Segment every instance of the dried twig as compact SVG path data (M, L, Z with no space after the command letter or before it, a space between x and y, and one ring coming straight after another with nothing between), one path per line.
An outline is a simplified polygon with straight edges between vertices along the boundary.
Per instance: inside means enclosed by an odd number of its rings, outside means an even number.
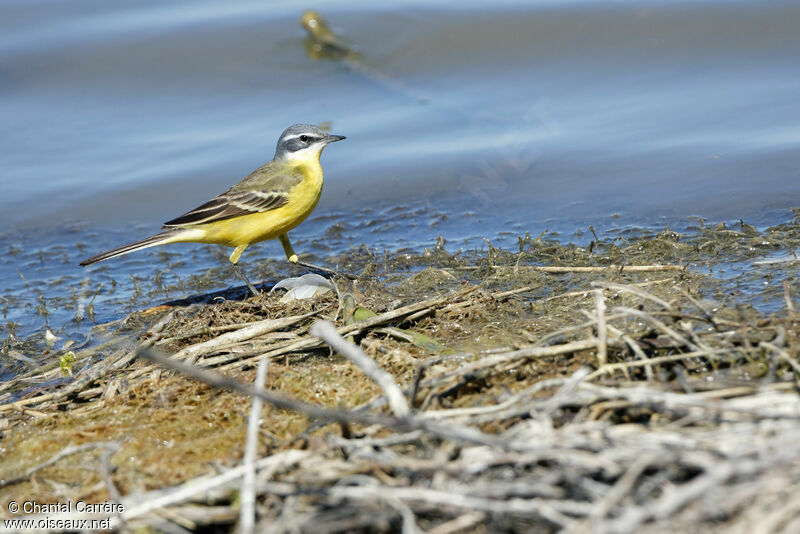
M497 265L492 265L491 268L496 269L505 269L532 270L541 272L554 274L571 273L596 273L613 271L618 273L625 272L652 272L675 271L684 271L686 267L678 265L638 265L612 264L607 266L542 266L520 265L513 266ZM449 268L452 270L478 270L486 268L479 266L461 266Z
M607 362L607 339L606 316L605 317L606 307L604 297L602 290L594 289L595 303L595 313L597 321L597 353L598 367L603 367Z
M230 469L218 475L200 477L178 486L136 495L123 499L125 510L123 516L127 521L152 511L189 500L198 495L235 481L244 475L248 467L244 465ZM257 461L255 466L256 470L265 470L275 465L290 466L299 462L310 455L309 451L289 450L277 453Z
M594 288L550 298L594 296L594 301L577 300L557 309L569 317L556 323L549 317L532 326L534 346L516 346L517 335L491 337L510 309L514 328L531 318L522 311L548 309L547 301L497 303L537 288L529 286L494 293L473 288L394 310L367 321L341 328L319 322L312 330L345 355L354 352L366 374L379 383L385 393L354 409L336 409L297 400L260 386L266 360L296 351L307 353L324 344L307 333L308 319L292 324L291 340L224 337L191 347L203 365L189 366L144 347L137 352L170 369L253 398L243 464L213 476L203 476L172 488L120 497L114 482L127 475L112 471L107 448L100 461L104 480L82 493L107 490L126 510L112 522L115 529L124 522L132 529L145 525L196 530L208 524L232 524L239 512L241 531L266 528L275 531L419 531L418 523L437 534L467 529L488 531L557 530L575 534L688 530L750 531L762 524L762 530L792 532L800 527L796 517L800 474L800 410L796 390L799 375L795 314L787 303L785 312L754 318L748 311L736 315L693 298L672 274L674 283L655 292L635 289L657 281L625 285L599 281ZM340 335L375 332L377 326L427 316L437 327L456 318L466 340L486 309L491 319L487 337L502 345L415 361L411 350L389 375ZM258 399L317 420L314 430L339 421L343 433L303 432L288 435L273 456L257 460ZM150 373L157 365L135 368L125 362L111 383L86 382L70 397L68 418L126 399L111 397L138 373ZM260 362L254 386L208 370L210 366L241 367ZM229 303L241 320L262 316L264 308L248 303ZM427 399L412 416L399 384L409 382L409 403L422 390ZM10 483L47 481L39 465ZM325 358L309 358L291 376L331 363ZM627 307L605 310L610 293L622 295ZM113 361L126 361L132 351L114 345ZM48 405L26 399L16 410ZM55 376L56 370L30 375L33 381ZM15 418L4 405L0 426ZM204 317L190 320L192 324L217 324ZM76 405L106 392L102 401ZM302 442L304 450L282 450ZM237 487L241 498L239 510L234 504ZM585 281L573 276L570 289ZM255 526L255 502L262 524ZM281 425L296 415L283 413ZM759 379L746 379L755 370Z
M494 447L506 448L502 441L471 428L442 425L422 418L409 416L401 417L379 415L341 409L330 409L284 397L264 390L259 390L215 372L189 365L162 355L149 348L139 350L139 355L164 367L184 374L213 386L234 391L252 397L259 397L264 401L280 408L302 413L309 417L331 422L377 424L403 431L420 429L446 439L482 444Z
M337 330L340 335L357 334L369 328L404 317L424 309L438 307L452 302L478 290L479 286L472 286L448 295L437 297L398 308L394 310L373 316L365 320L341 327ZM251 357L242 359L220 366L221 371L253 364L264 358L276 358L294 352L312 349L321 346L322 342L317 338L311 336L286 344L282 344L275 348Z
M368 376L379 385L386 395L392 412L399 417L409 414L409 408L402 391L391 375L379 367L377 363L366 355L359 347L346 341L337 331L333 324L327 321L318 320L314 323L310 330L311 334L323 340L335 350L353 362Z
M522 361L529 359L536 359L574 353L597 348L597 338L589 338L589 339L545 347L533 346L485 357L476 362L467 365L463 365L452 371L446 372L421 382L420 387L435 387L453 378L468 375L487 368L498 368L503 364ZM619 342L614 337L607 340L609 344Z
M594 281L590 283L594 287L602 287L602 288L636 295L646 300L649 300L657 304L666 310L671 311L675 311L669 303L642 289L633 285L621 284L604 281Z
M315 311L300 315L276 319L267 319L231 332L220 335L210 340L186 347L174 354L173 358L180 360L186 360L191 364L200 355L208 354L231 345L239 343L279 330L289 327L318 313Z
M647 321L657 329L661 331L674 340L681 346L685 346L690 348L694 351L699 351L701 347L699 347L674 330L667 326L662 322L656 319L651 315L643 311L625 307L617 307L613 310L618 313L623 313L631 315Z
M261 397L253 397L250 414L248 419L247 434L244 452L243 465L244 469L240 501L240 520L239 531L243 534L252 534L255 524L255 502L256 498L255 487L255 470L258 442L258 434L262 405ZM263 391L268 367L268 360L262 360L257 367L254 388L259 391Z

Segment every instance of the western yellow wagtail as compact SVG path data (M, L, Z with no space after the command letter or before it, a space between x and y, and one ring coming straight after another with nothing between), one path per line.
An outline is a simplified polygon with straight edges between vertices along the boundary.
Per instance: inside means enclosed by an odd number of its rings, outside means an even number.
M342 136L328 134L316 125L298 124L286 129L280 136L273 160L257 169L231 188L195 209L165 223L160 233L136 242L119 247L82 261L80 265L85 266L149 247L173 243L194 242L226 245L235 248L229 259L235 270L253 294L258 293L238 265L239 258L250 244L278 237L289 261L320 270L317 266L299 262L288 238L288 232L306 219L318 203L323 185L323 173L319 157L327 144L346 138Z

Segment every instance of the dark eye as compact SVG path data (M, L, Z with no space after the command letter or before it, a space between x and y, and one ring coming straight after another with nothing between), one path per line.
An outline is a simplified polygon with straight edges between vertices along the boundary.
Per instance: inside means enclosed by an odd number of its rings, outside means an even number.
M304 134L299 137L302 142L308 142L309 138L308 135L307 135Z

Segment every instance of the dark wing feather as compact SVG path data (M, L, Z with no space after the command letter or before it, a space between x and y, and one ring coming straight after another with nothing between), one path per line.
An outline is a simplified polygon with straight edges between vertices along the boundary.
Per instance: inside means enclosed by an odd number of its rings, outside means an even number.
M302 175L299 171L284 168L280 171L275 168L273 161L255 171L238 184L211 200L179 217L165 223L163 227L191 226L219 221L235 217L268 211L281 207L288 203L288 194L290 189L302 181Z
M165 227L204 224L240 216L263 212L278 208L289 202L286 194L272 192L250 191L252 192L225 193L217 197L197 208L177 218L165 223Z

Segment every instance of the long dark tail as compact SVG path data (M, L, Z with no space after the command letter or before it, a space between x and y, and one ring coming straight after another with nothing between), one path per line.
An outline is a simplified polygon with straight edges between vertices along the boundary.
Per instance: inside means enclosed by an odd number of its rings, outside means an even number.
M162 244L175 235L176 231L171 229L133 243L127 244L122 246L102 253L82 261L79 265L86 266L138 250Z

